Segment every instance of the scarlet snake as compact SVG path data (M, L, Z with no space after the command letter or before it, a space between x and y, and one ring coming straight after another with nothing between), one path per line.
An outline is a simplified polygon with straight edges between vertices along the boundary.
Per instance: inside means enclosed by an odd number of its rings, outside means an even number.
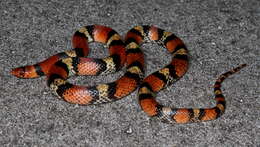
M19 78L35 78L46 74L48 86L61 98L68 102L83 105L103 103L109 102L121 99L129 94L139 87L138 93L139 103L143 111L149 116L158 118L164 122L171 123L183 123L207 121L216 119L224 113L226 106L226 102L221 90L221 83L230 75L238 71L247 65L243 64L221 75L217 80L214 87L216 106L212 108L201 108L197 109L191 108L172 108L160 105L155 99L155 96L159 91L173 83L182 77L186 72L188 68L188 52L182 40L172 33L153 26L137 26L128 31L125 38L125 42L123 42L118 33L111 28L99 25L90 25L82 28L75 32L72 41L74 49L60 53L50 57L44 61L36 64L13 69L10 73ZM144 55L140 48L141 44L153 41L165 47L173 56L170 64L155 72L143 79L144 75ZM95 75L106 74L118 71L124 65L126 65L126 71L124 75L116 81L110 83L87 87L70 84L67 80L72 74L81 75ZM108 46L109 50L110 56L102 59L86 58L89 52L88 43L93 41L100 42Z

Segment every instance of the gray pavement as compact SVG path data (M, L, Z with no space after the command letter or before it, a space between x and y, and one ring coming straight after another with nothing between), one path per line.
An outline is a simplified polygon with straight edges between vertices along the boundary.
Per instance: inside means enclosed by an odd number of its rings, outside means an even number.
M0 0L0 7L0 129L0 146L52 146L121 147L163 147L186 146L260 146L260 74L260 62L259 58L260 46L260 0L209 0L201 1L179 0L152 1L138 0L107 0L71 1L61 0L57 1L37 0L20 1L16 0ZM221 118L214 121L181 125L177 124L173 125L165 124L146 116L141 110L138 104L136 91L130 95L119 101L103 105L89 106L80 106L70 104L58 99L52 94L47 86L45 77L34 79L18 79L9 75L10 69L20 66L38 62L54 54L71 48L71 37L76 29L83 25L100 24L112 27L123 36L131 28L136 25L152 24L174 33L183 39L189 49L190 59L190 67L186 75L175 84L159 93L157 97L162 104L177 107L211 107L215 105L213 97L213 85L218 75L243 63L249 64L248 66L225 81L222 88L227 100L227 111ZM145 44L143 47L147 63L146 75L161 68L171 60L165 49L153 44ZM74 77L69 80L75 84L88 85L112 81L123 75L124 70L113 75L94 77ZM92 49L90 57L105 57L108 52L101 44L95 43L90 45Z

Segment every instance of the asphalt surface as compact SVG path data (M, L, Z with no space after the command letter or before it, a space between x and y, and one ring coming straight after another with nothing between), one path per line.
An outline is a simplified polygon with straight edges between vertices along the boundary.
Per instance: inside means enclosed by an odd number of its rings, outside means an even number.
M78 1L54 0L50 1L44 0L30 0L24 1L12 0L0 0L0 7L0 130L0 146L59 146L114 147L122 146L131 147L158 147L193 146L260 146L260 57L260 0L209 0L201 1L181 0L177 1L169 0L162 1L126 0ZM227 109L225 114L220 118L214 121L181 125L177 124L173 125L165 124L148 117L141 110L138 104L136 91L130 95L119 101L103 105L81 106L70 104L58 99L51 92L47 86L45 77L26 80L13 77L8 73L12 68L37 62L57 53L71 48L71 36L79 27L92 24L100 24L112 27L123 36L131 27L144 24L157 26L166 30L171 31L184 40L189 50L190 58L189 70L184 77L173 85L159 93L157 97L162 104L177 107L213 107L215 103L213 96L213 85L218 75L243 63L249 64L248 66L225 81L222 88L227 100ZM152 73L167 64L171 59L166 50L154 44L145 44L143 47L147 63L146 74ZM96 77L74 77L69 80L75 84L88 85L113 81L123 75L125 68L122 71L113 75ZM90 45L92 49L91 57L104 57L108 54L107 49L100 44L94 43Z

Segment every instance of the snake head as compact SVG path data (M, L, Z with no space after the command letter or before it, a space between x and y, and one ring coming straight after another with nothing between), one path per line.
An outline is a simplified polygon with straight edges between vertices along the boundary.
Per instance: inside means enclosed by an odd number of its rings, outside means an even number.
M17 77L18 78L34 78L38 77L38 74L37 74L35 69L34 66L23 66L25 67L20 67L12 69L10 73L11 74Z

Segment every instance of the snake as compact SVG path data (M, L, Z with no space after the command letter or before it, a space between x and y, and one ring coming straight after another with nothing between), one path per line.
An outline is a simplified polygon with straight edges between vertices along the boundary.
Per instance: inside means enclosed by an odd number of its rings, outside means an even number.
M216 81L214 87L216 106L209 108L172 108L168 106L164 106L156 100L156 94L160 91L171 85L180 79L188 71L188 51L183 41L173 33L162 29L152 25L143 25L135 26L126 33L124 40L122 40L119 34L111 28L100 25L90 25L81 28L75 32L72 38L73 49L59 53L39 63L16 68L11 71L11 74L19 78L34 78L46 75L47 79L47 84L54 93L64 100L70 103L84 105L105 103L118 100L130 94L138 88L138 101L141 108L148 116L159 119L163 122L172 124L177 123L183 123L200 122L214 120L223 115L226 108L226 101L221 90L221 84L226 78L242 69L247 64L242 64L231 70L220 75ZM157 71L145 77L145 63L144 54L141 48L143 43L155 43L167 49L172 56L172 59L170 63ZM125 74L117 80L113 82L102 84L98 84L94 86L85 86L73 85L66 80L73 75L103 75L112 73L121 69L125 65L126 67ZM88 42L99 42L105 44L109 50L109 56L101 59L95 58L87 58L89 51Z

